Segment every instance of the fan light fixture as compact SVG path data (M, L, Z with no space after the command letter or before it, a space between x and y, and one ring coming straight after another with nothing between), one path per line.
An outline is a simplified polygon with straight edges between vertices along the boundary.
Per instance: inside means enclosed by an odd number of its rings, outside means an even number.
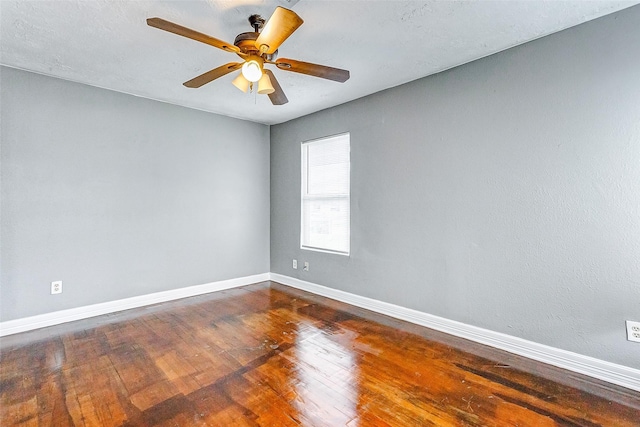
M257 82L261 79L263 75L263 71L260 63L261 61L256 57L252 57L245 62L242 67L242 74L248 81L253 83Z
M260 79L258 85L258 94L268 94L266 95L273 93L275 90L268 75L265 72Z
M251 85L250 81L246 79L242 73L240 73L232 82L232 84L243 92L246 93Z
M241 59L237 62L230 62L219 66L183 83L186 88L198 88L230 73L241 70L238 76L232 81L233 85L245 93L254 91L254 85L258 86L256 94L267 94L272 105L283 105L289 102L273 72L265 68L265 64L283 71L298 73L343 83L349 79L350 75L349 71L332 67L284 58L278 58L278 49L303 23L302 19L291 10L278 6L267 21L259 15L253 14L247 19L254 31L239 33L232 44L158 17L148 18L146 22L149 26L206 44L224 51L237 54ZM286 0L291 6L300 0Z

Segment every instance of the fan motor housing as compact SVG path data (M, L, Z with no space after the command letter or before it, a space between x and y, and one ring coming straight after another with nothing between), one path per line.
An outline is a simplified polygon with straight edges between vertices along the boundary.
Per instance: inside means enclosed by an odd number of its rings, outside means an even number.
M254 32L246 32L237 35L234 41L234 45L238 47L244 53L249 53L258 52L257 46L256 48L255 43L260 33Z
M273 54L268 54L260 55L259 50L256 46L255 43L260 33L256 32L246 32L237 35L234 41L234 45L240 48L242 54L247 55L254 55L261 56L268 61L272 61L276 59L278 53L277 49Z

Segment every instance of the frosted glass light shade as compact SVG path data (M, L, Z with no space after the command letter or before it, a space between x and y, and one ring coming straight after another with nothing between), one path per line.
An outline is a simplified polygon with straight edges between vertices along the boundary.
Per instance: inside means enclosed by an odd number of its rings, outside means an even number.
M274 92L275 91L271 83L269 76L265 73L266 74L263 74L259 81L258 86L258 94L270 94Z
M258 61L252 59L245 62L242 67L242 73L247 80L251 82L256 82L260 80L262 76L262 69Z
M245 93L247 92L251 84L251 82L246 79L241 72L232 82L232 84Z

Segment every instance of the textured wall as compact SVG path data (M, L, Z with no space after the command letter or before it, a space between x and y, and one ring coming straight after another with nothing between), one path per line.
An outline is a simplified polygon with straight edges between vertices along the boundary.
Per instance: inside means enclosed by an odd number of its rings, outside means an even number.
M271 271L628 366L640 369L640 344L626 341L624 319L640 320L640 54L640 7L635 7L445 72L271 128ZM352 157L352 240L350 257L300 250L300 141L351 131ZM310 262L310 272L291 269L291 258Z
M1 321L64 309L269 271L269 132L268 127L3 67L1 71L2 163L1 202ZM64 280L64 294L51 296L48 289L52 280Z

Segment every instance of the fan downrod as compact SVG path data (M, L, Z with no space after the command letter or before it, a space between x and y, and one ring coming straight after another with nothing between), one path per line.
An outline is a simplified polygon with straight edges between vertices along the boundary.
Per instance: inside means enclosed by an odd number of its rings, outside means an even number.
M259 33L259 30L262 29L265 23L265 19L261 17L262 16L258 14L254 14L250 16L249 16L248 20L250 24L254 29L256 33Z

